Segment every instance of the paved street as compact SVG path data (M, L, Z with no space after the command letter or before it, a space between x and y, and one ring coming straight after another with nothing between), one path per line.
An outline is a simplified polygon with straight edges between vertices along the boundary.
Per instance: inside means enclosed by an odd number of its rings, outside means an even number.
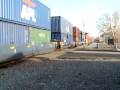
M65 52L61 50L61 51L52 52L52 53L44 55L40 55L29 58L25 58L25 61L21 62L21 63L3 68L0 69L0 90L120 90L120 63L119 59L116 59L113 57L109 59L99 58L95 57L94 59L90 59L87 53L88 52L85 52L81 51L83 53L77 53L80 52L80 51L73 53L65 53L69 51L70 50L66 50L66 52ZM58 59L61 57L63 57L64 56L68 58L71 57L76 58L74 57L79 57L79 59ZM81 59L81 54L84 55L84 57L88 57L85 59L82 57Z
M83 51L79 51L75 50L76 51L66 51L66 53L65 53L58 58L63 59L98 59L96 60L103 59L120 59L120 52L108 51L86 51L88 50Z
M97 48L97 43L93 43L88 46L85 47L89 49L93 48Z
M89 53L90 54L101 54L110 55L108 54L113 55L120 55L120 52L111 52L105 51L107 52L103 51L67 51L73 53L78 53L83 54L81 53L85 54Z

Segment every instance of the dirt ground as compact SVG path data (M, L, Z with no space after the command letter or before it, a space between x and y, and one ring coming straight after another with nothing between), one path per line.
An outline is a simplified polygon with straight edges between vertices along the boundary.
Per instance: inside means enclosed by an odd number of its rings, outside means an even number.
M52 54L41 55L29 58L25 58L25 61L22 62L18 64L3 68L0 69L0 90L120 90L120 61L118 60L113 59L111 60L104 60L106 61L99 59L101 60L85 59L60 59L54 59L57 57L65 53L64 52L64 51L58 51L51 53Z

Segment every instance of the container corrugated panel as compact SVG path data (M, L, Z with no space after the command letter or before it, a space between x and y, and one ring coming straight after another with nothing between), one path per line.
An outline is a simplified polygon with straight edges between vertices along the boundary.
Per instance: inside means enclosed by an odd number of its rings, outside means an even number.
M66 18L61 17L61 33L66 33L72 35L73 35L73 27L72 23L71 23L65 19Z
M68 33L72 35L73 33L72 24L68 21L62 17L60 16L53 16L55 17L51 17L51 32L55 32Z
M73 42L73 31L72 24L68 21L62 17L60 16L55 16L51 18L51 24L52 38L52 42L54 38L54 40L55 40L59 40L57 41L61 40L61 42Z
M61 36L61 42L64 42L68 45L73 43L73 36L69 34L65 33L62 33Z
M59 32L51 32L51 39L53 42L56 41L61 41L61 33Z
M16 23L20 23L25 24L32 26L37 27L48 29L50 30L50 9L41 3L40 2L39 0L0 0L0 20L5 20L12 21Z
M91 36L87 34L86 37L86 43L88 44L92 43L92 37Z
M29 46L29 47L25 45L16 45L14 49L13 46L14 45L3 45L1 46L0 44L0 52L1 50L0 55L0 63L5 61L14 60L12 59L20 60L17 58L21 58L25 56L29 56L37 54L41 54L50 52L54 50L55 46L52 44L46 44L45 46L41 47L39 46L41 45L33 46Z
M29 43L29 34L28 27L19 25L6 22L4 22L0 21L0 45L10 45L11 44L20 45Z
M43 30L42 29L30 28L30 39L32 44L49 44L51 40L51 31Z
M80 42L80 29L76 27L73 27L73 40L76 42Z
M72 23L71 23L65 19L66 18L61 17L61 33L65 35L60 36L62 37L60 38L64 41L68 42L66 43L68 44L72 44L73 42L73 28ZM65 40L63 40L63 39L64 39Z
M69 33L67 41L68 45L72 45L73 43L73 36L70 34Z
M61 32L61 25L60 16L54 16L56 17L51 17L51 32Z

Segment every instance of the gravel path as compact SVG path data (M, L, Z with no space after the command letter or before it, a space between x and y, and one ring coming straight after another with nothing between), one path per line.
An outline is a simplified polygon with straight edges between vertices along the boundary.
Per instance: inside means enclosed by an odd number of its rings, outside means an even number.
M98 58L96 62L96 60L88 59L76 59L78 60L72 59L68 59L64 60L56 59L54 58L64 53L62 50L61 53L56 52L46 55L41 55L31 58L27 58L25 59L26 61L19 63L19 64L4 68L1 68L0 71L0 90L120 90L120 61L118 60L112 59L112 61L110 60L99 60ZM52 58L49 59L49 58L52 54L53 55ZM73 55L71 54L70 54L71 56Z

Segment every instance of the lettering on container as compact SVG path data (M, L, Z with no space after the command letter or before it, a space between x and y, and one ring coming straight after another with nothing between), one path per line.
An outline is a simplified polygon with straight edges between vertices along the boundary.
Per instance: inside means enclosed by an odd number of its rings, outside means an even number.
M31 21L36 22L37 18L36 20L35 10L33 9L37 6L31 1L33 0L23 0L24 4L22 6L21 18L25 19L26 20L30 20L28 21L33 20Z

